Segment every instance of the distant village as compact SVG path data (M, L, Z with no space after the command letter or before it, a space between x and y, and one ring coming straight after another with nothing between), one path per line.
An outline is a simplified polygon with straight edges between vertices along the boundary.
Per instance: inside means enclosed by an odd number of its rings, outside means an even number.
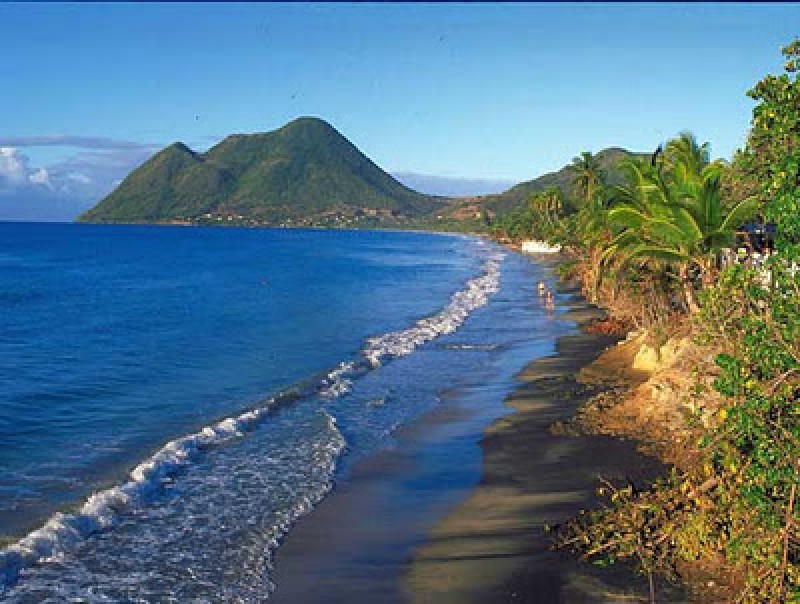
M338 227L371 226L386 222L401 223L408 221L410 217L385 208L360 208L344 207L325 211L309 217L286 218L280 219L260 218L227 212L211 212L191 217L174 217L168 224L179 225L237 226L264 227Z

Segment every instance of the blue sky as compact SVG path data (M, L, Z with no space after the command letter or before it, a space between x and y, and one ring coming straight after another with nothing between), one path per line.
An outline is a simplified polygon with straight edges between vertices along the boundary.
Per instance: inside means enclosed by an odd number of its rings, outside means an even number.
M269 131L300 115L316 115L330 122L381 166L423 188L480 193L560 168L582 149L595 151L614 145L645 151L686 128L711 145L715 156L728 157L743 142L753 104L743 93L764 74L781 70L780 47L800 33L800 6L788 4L445 4L45 4L0 4L0 35L6 54L0 65L0 148L0 199L35 197L33 189L59 199L65 214L90 205L154 150L178 139L201 151L231 132ZM17 203L0 207L0 218L15 217ZM36 207L47 213L46 198Z

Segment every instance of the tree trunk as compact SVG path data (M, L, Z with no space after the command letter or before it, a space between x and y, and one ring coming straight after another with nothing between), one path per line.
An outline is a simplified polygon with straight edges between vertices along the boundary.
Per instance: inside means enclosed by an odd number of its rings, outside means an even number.
M719 271L716 266L717 258L712 254L710 257L705 258L700 267L701 271L701 281L704 288L713 285L717 282Z
M590 247L588 257L589 257L588 268L589 278L585 284L587 288L586 294L590 303L596 303L598 290L597 284L599 267L599 251L595 246Z
M697 303L694 288L689 277L688 264L682 264L679 269L679 278L682 286L687 308L690 314L695 314L699 311L699 307Z

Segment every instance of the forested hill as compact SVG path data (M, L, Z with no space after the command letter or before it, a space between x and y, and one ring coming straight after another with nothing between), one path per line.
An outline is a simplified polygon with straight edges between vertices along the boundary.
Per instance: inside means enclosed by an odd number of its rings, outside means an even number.
M423 194L408 188L379 167L327 122L317 118L299 118L272 132L230 135L205 153L196 153L180 142L168 146L128 175L114 191L78 219L82 222L107 223L162 223L307 226L382 227L484 230L487 224L482 215L496 217L525 205L530 195L555 186L571 197L573 176L568 164L559 170L519 184L502 193L465 199L450 199ZM608 148L595 155L608 183L613 184L620 180L619 163L624 157L650 157L618 148Z
M306 117L295 120L272 132L230 135L205 153L196 153L180 142L162 150L126 177L114 191L78 219L83 222L160 223L166 222L295 225L400 222L426 215L444 204L443 199L415 192L403 185L376 165L335 129L321 119Z
M496 214L502 214L521 206L525 204L531 194L541 192L550 187L555 187L561 190L566 197L572 197L574 174L568 164L557 171L545 174L532 180L519 183L503 193L484 197L483 202L488 210ZM622 175L620 169L620 161L626 157L648 159L651 154L633 152L617 147L610 147L599 152L594 156L597 160L600 168L604 174L606 183L610 185L622 183Z
M438 212L442 222L468 224L474 229L485 229L488 221L493 221L527 205L531 194L543 192L551 187L559 188L567 200L573 199L575 195L573 183L576 176L569 163L556 171L542 175L534 179L522 182L501 193L496 194L454 199L450 205ZM621 163L624 158L650 159L650 154L633 152L617 147L612 147L603 150L594 155L607 184L612 185L621 183L623 179Z

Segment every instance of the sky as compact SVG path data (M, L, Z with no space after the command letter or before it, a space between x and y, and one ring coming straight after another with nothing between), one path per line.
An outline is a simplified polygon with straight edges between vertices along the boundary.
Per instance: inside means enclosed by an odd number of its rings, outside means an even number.
M421 191L450 195L490 193L561 167L580 151L617 146L646 152L685 129L711 144L713 156L727 158L743 144L753 104L744 92L766 74L781 71L780 47L800 35L800 4L417 4L411 3L203 4L0 3L0 37L4 47L0 76L0 219L70 219L106 195L127 173L160 148L178 140L201 152L231 133L270 131L299 116L312 115L327 120L380 166Z

